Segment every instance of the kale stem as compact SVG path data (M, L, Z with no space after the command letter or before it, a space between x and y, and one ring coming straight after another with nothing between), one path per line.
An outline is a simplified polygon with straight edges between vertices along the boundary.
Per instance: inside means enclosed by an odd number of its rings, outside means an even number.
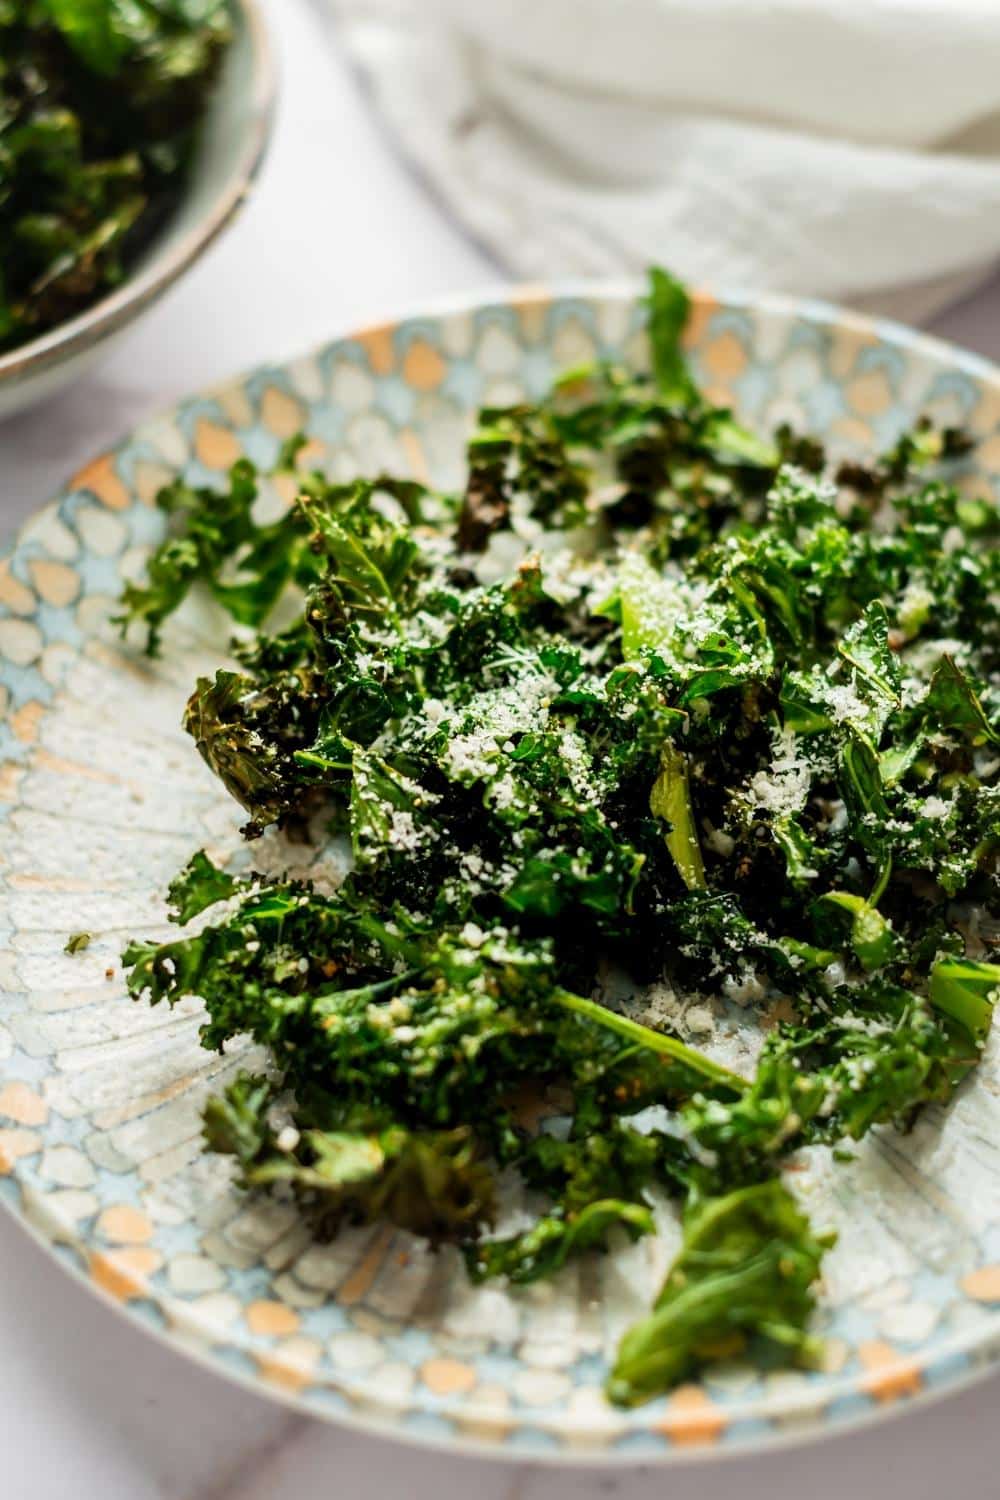
M960 958L944 958L938 960L931 971L928 996L934 1008L954 1021L965 1030L978 1048L982 1047L990 1030L995 997L1000 990L1000 965Z
M871 906L876 908L887 886L893 869L892 855L888 855L885 860L872 891L868 899Z
M700 1052L669 1036L655 1031L596 1002L558 988L551 997L560 1006L600 1025L645 1048L683 1064L712 1082L729 1088L736 1092L744 1092L748 1086L748 1081Z

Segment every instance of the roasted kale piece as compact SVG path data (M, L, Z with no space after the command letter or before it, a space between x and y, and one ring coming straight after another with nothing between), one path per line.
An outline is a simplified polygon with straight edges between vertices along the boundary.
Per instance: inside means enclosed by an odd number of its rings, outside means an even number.
M634 1405L668 1388L707 1361L741 1352L751 1336L776 1347L784 1357L805 1364L817 1363L823 1345L804 1331L814 1304L812 1289L832 1236L814 1236L806 1218L780 1180L772 1179L715 1198L694 1194L685 1208L683 1245L667 1277L652 1313L624 1335L607 1389L612 1400Z
M157 231L173 207L192 154L206 99L230 34L226 0L4 0L0 5L0 350L13 347L77 313L121 281L132 259Z
M820 444L784 430L764 441L701 396L682 351L687 295L659 271L648 295L653 377L602 365L565 376L544 403L482 412L461 497L382 477L341 486L300 473L296 503L266 525L255 518L256 476L238 464L224 496L173 485L160 500L177 528L126 595L123 622L144 628L151 651L190 588L205 587L236 621L235 662L195 686L185 721L206 761L249 813L248 836L274 824L299 831L318 810L351 850L352 869L331 894L294 880L231 875L198 853L170 890L178 922L200 922L170 944L133 943L125 955L133 995L157 1001L202 996L209 1048L247 1032L270 1051L272 1078L238 1080L205 1111L208 1146L235 1156L246 1186L293 1193L319 1231L380 1214L433 1240L461 1241L471 1276L525 1282L555 1273L570 1257L651 1232L664 1194L683 1203L683 1246L651 1316L625 1338L608 1390L615 1401L641 1401L744 1343L808 1363L818 1355L807 1325L827 1237L812 1230L779 1175L792 1152L909 1126L924 1104L946 1102L981 1053L1000 979L983 941L1000 909L1000 554L996 513L948 483L965 439L922 424L880 459L831 479ZM752 1077L732 1068L715 1023L736 1003L760 1011L767 1032ZM497 1174L517 1173L538 1213L516 1233L498 1217Z
M397 1125L380 1130L331 1130L308 1125L303 1111L299 1111L299 1125L273 1129L266 1114L275 1094L267 1079L239 1075L221 1095L210 1100L205 1111L205 1140L210 1149L237 1158L242 1184L249 1189L283 1184L293 1190L320 1235L332 1236L342 1222L370 1222L381 1217L433 1241L466 1239L493 1218L495 1179L473 1132L461 1125L449 1131L411 1131Z

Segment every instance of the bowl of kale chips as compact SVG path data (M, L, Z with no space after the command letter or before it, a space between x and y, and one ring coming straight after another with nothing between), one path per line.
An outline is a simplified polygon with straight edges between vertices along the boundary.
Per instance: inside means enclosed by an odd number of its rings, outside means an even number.
M188 268L232 218L245 199L269 137L274 88L270 49L253 0L150 0L129 7L105 0L82 6L71 0L12 0L0 7L0 418L64 386Z

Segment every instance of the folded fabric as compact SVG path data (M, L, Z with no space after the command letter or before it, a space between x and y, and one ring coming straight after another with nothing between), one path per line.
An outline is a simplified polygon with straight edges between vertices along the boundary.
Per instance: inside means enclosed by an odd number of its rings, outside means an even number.
M338 33L366 74L378 107L437 193L498 262L521 276L621 272L663 260L688 279L843 297L916 318L926 314L981 276L1000 255L1000 2L994 0L507 0L501 9L466 0L326 0L340 23Z

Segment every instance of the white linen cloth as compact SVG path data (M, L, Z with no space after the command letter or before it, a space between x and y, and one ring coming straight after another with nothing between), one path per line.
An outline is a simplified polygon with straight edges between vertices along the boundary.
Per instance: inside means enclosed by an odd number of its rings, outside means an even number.
M693 282L769 288L842 298L917 319L974 283L1000 255L1000 0L498 0L324 0L400 144L447 206L501 264L523 277L613 273L662 262Z

